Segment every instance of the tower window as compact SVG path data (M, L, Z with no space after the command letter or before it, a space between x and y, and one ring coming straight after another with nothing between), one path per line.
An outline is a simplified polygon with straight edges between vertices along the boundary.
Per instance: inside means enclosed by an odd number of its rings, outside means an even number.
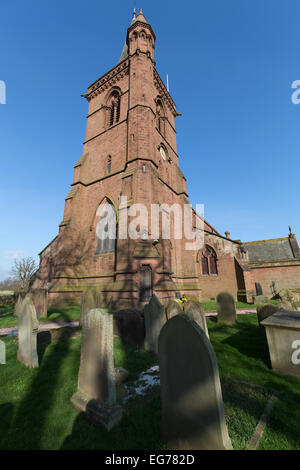
M117 100L116 115L116 122L119 122L120 116L120 97L119 95Z
M203 251L201 259L202 273L204 275L209 275L218 274L217 267L217 257L215 252L212 248L207 245L206 245L204 250Z
M111 126L119 122L120 118L121 97L118 91L113 91L108 100L108 104L107 105L109 109L108 114L109 112L108 121L108 125Z
M165 135L165 114L163 105L161 99L157 99L156 102L156 115L157 125L159 132L163 135Z
M116 212L114 206L109 201L105 201L98 209L96 214L98 218L98 221L96 227L96 239L95 254L105 253L108 252L112 252L115 250L116 236L116 227L117 221Z
M107 173L110 174L111 172L111 156L108 157L107 166Z
M115 105L116 104L112 103L110 113L110 126L112 126L114 122L115 109Z

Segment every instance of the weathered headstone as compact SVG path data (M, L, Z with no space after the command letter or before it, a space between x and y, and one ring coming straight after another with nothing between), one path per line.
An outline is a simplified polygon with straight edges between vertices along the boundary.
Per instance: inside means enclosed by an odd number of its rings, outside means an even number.
M86 289L83 293L81 297L80 318L80 323L82 326L83 317L91 310L100 307L99 302L99 297L95 289L91 287L91 288Z
M144 319L140 311L131 309L121 310L113 313L114 319L114 333L118 335L121 339L123 343L131 345L131 346L140 348L143 346L145 338L145 328Z
M226 292L221 292L217 297L217 305L218 317L218 321L225 324L226 325L233 325L236 321L237 318L234 298L230 293Z
M265 319L272 315L279 310L279 307L271 304L266 304L268 305L259 305L256 307L257 313L257 317L259 325L260 325L262 329L261 322Z
M205 333L209 339L209 335L207 325L206 318L201 305L199 301L197 301L192 300L187 302L184 306L184 312L187 316L195 321L202 329Z
M158 340L160 332L162 328L166 322L165 307L159 301L157 297L153 295L149 303L144 308L145 330L145 340L144 347L146 351L157 353L158 351Z
M232 448L225 421L223 402L216 356L210 342L204 332L196 322L183 313L169 320L162 329L159 339L159 362L161 389L162 413L162 433L169 448L184 450L224 450Z
M101 309L94 309L83 315L82 328L82 340L80 366L78 378L78 389L71 399L72 404L79 410L85 413L90 420L96 423L102 424L108 431L119 423L122 417L122 408L116 404L116 385L114 365L113 338L113 316Z
M167 320L169 320L174 316L179 315L177 314L183 313L183 311L179 303L174 300L170 300L167 305L166 310L166 314Z
M300 378L300 312L292 311L278 311L261 322L261 326L265 327L272 367L276 371L283 374L291 374L299 378Z
M36 311L38 319L39 318L47 318L47 290L45 289L32 289L29 293L29 294L33 301Z
M291 311L297 311L297 307L295 303L293 294L291 290L289 289L282 289L279 293L280 300L279 301L279 305L280 309Z
M0 366L2 363L2 365L6 364L6 346L4 342L0 340Z
M34 305L32 300L30 297L26 297L21 303L18 309L18 360L28 367L34 368L39 366L37 350L37 338L38 326L39 326Z
M261 296L263 295L263 291L260 283L259 282L255 282L256 292L256 296Z
M14 315L17 316L18 316L19 309L23 300L24 300L27 295L27 292L19 292L15 294L17 299L15 304L14 311Z

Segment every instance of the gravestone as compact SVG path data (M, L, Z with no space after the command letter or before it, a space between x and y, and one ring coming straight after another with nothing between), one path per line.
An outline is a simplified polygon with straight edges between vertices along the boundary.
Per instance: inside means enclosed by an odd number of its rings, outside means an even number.
M2 365L6 364L6 346L4 342L0 340L0 366L2 363Z
M19 292L17 293L16 294L16 298L17 298L14 309L14 315L17 316L18 316L19 309L23 300L24 300L27 295L27 292Z
M297 307L295 303L293 294L291 290L289 289L282 289L279 293L280 300L279 301L279 305L280 309L291 311L297 311Z
M179 315L177 314L183 313L183 311L179 303L174 300L170 300L167 305L166 310L166 314L167 320L169 320L174 316Z
M90 420L97 424L102 424L108 431L119 423L122 417L122 408L116 404L116 385L114 365L113 334L113 316L101 309L94 309L83 315L82 328L82 339L80 365L78 380L78 391L72 396L71 401L75 408L85 413Z
M37 334L39 325L37 320L36 311L33 302L31 298L27 296L21 303L18 309L18 360L28 367L34 368L39 367L37 351Z
M99 298L97 293L95 289L91 287L91 288L86 289L83 293L81 297L80 318L80 325L82 325L83 317L91 310L100 307L99 302Z
M47 290L45 289L32 289L29 293L29 295L32 299L36 310L37 316L39 318L47 318Z
M160 302L157 297L153 295L149 303L144 308L145 332L145 338L144 347L146 351L157 353L158 351L158 340L160 332L162 328L166 322L165 307Z
M114 319L114 333L118 335L121 339L124 344L128 344L136 348L140 348L143 347L145 338L145 328L144 319L140 311L132 309L126 309L113 313Z
M261 322L261 326L265 327L272 369L283 374L290 374L300 378L300 312L292 311L278 311Z
M259 282L255 282L256 292L256 296L263 296L263 291L260 283Z
M175 450L224 450L232 448L225 421L223 402L216 356L210 342L204 332L196 322L183 313L169 320L162 329L159 339L159 361L162 409L162 432L168 447Z
M192 300L187 302L184 306L184 312L187 316L195 321L202 329L205 333L209 339L209 335L207 325L206 318L201 306L200 302Z
M257 312L257 316L258 322L260 327L263 328L261 324L262 321L272 315L279 310L279 307L271 304L266 304L268 305L258 305L256 308Z
M236 321L237 318L234 298L230 293L226 292L221 292L217 297L217 305L218 317L218 321L225 324L226 325L233 325Z

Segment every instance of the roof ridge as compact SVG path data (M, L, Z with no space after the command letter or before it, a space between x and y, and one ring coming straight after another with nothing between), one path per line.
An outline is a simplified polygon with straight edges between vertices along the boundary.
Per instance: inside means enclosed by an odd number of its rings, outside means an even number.
M289 240L289 237L281 237L283 238L278 238L270 239L260 240L248 242L243 242L244 245L254 244L263 243L272 242L276 242L285 240Z

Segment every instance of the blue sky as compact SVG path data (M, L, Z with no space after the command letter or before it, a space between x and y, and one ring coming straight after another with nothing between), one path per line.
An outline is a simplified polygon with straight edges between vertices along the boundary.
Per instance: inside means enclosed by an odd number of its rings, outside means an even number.
M142 7L157 36L155 55L158 70L164 81L169 73L170 91L181 115L176 121L180 166L186 177L191 203L205 203L205 218L221 233L229 229L232 238L246 241L287 236L289 224L300 240L299 199L300 105L293 105L291 83L300 78L299 46L300 42L300 1L295 0L207 0L184 2L149 0L137 1L137 8ZM0 280L8 276L14 257L36 256L56 234L63 215L64 199L69 191L73 175L73 166L82 153L82 144L85 133L87 102L80 96L90 84L115 65L119 59L132 15L134 1L64 0L12 0L1 4L0 57L0 80L5 81L7 90L6 105L0 104L1 209L0 258Z

